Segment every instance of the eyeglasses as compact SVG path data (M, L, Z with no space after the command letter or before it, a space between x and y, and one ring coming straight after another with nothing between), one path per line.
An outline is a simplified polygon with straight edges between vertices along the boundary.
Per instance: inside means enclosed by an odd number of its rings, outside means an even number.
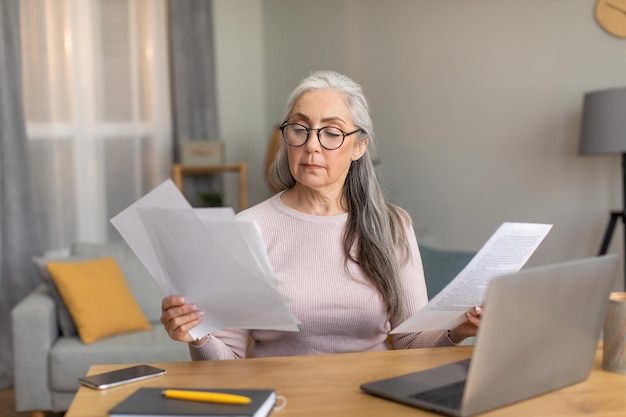
M283 139L288 145L296 147L303 146L309 139L311 131L316 131L318 140L321 146L325 149L330 150L334 150L341 147L346 137L364 131L360 128L348 133L345 132L338 128L329 126L313 129L297 123L290 123L284 122L280 127Z

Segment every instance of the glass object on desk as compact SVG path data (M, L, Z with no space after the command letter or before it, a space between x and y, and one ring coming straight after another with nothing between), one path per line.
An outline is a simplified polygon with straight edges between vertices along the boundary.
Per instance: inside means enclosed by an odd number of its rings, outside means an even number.
M626 292L614 292L610 294L609 302L603 328L603 358L602 367L607 371L626 374Z

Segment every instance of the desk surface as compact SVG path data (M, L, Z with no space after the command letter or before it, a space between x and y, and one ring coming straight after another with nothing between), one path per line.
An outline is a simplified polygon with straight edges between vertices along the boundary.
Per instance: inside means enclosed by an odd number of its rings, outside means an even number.
M313 416L398 416L434 415L417 409L362 393L359 388L361 383L425 369L469 357L471 353L471 347L452 347L395 351L220 361L155 363L169 372L163 376L102 391L81 387L65 417L106 417L108 410L140 387L219 388L274 388L279 395L287 396L287 405L283 410L271 413L272 417ZM592 373L587 380L551 393L486 413L480 416L626 416L626 376L601 370L601 351L598 352ZM129 365L94 365L88 373L93 374L120 368Z

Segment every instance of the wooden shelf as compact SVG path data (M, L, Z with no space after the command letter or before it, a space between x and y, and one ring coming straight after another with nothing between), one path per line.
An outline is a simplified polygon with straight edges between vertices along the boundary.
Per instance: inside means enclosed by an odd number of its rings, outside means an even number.
M205 166L201 167L197 166L184 166L180 164L173 164L172 169L173 181L182 193L183 191L183 180L184 176L190 176L209 175L226 172L236 172L239 176L239 207L240 211L247 208L247 185L246 176L247 164L243 163L238 163L236 164L228 164L212 166Z

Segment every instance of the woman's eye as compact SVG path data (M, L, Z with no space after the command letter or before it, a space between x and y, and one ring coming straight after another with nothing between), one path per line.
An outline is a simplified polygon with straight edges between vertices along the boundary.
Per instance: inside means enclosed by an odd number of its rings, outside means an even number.
M341 132L337 129L333 128L327 128L323 130L324 134L328 136L329 137L335 138L336 137L342 136Z

